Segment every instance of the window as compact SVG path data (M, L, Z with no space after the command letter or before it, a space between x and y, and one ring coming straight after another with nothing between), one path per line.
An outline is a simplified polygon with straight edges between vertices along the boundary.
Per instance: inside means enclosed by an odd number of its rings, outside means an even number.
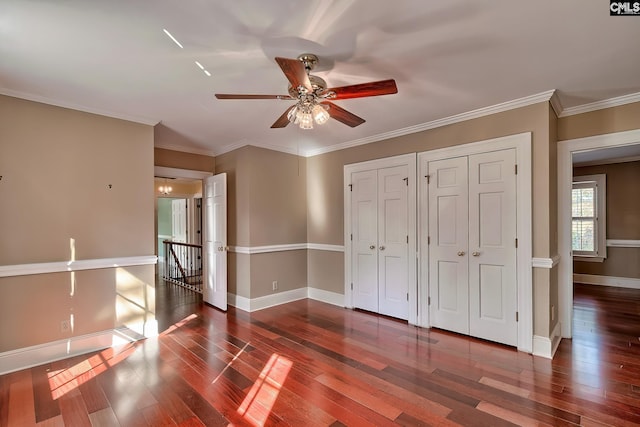
M606 257L606 174L584 176L575 176L573 180L572 195L572 249L574 257L578 257L583 261L591 261L602 262Z

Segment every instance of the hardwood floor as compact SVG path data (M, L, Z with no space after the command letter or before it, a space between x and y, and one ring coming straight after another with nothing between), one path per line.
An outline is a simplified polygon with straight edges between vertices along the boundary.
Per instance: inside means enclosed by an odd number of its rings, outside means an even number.
M575 293L574 340L563 340L553 361L527 355L506 347L437 330L419 329L389 318L304 300L250 314L231 307L226 314L202 304L200 298L169 285L158 285L158 318L167 326L160 336L118 349L111 349L0 376L0 426L193 426L266 425L317 426L453 425L476 426L541 425L566 426L640 425L640 291L579 285Z

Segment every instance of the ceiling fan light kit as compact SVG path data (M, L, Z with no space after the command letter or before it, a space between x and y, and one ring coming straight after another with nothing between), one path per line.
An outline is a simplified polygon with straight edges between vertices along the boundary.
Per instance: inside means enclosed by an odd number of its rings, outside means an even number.
M392 94L397 93L397 86L393 79L333 88L327 88L326 82L321 78L310 73L318 62L318 57L313 54L305 53L295 59L276 57L276 61L289 81L288 95L219 94L215 94L217 99L267 99L294 100L298 102L283 113L271 127L276 128L284 128L290 123L296 124L302 129L313 129L314 123L320 125L333 118L351 127L356 127L366 121L329 101L335 100Z

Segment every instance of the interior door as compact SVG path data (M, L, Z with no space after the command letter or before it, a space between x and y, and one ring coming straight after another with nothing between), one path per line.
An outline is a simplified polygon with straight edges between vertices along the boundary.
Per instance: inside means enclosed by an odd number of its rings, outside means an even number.
M408 273L407 269L408 253L408 206L407 202L408 190L408 165L395 166L397 167L383 168L378 170L377 189L378 201L378 313L402 319L408 319Z
M172 239L174 242L178 242L187 243L187 218L186 199L173 199L172 202Z
M352 248L352 263L353 303L354 307L371 311L378 312L378 234L377 224L378 220L377 195L377 169L368 171L354 172L351 176L351 226L353 243Z
M205 179L204 204L205 208L204 215L205 220L204 227L204 242L203 246L205 263L204 270L205 276L203 294L204 301L222 310L227 311L227 206L227 187L226 172Z
M469 156L469 252L469 299L470 335L515 346L517 345L517 323L516 319L517 301L516 252L515 240L516 236L516 200L515 149L511 149Z
M429 185L428 190L429 210L429 294L431 299L430 312L430 321L433 326L465 334L469 334L469 304L468 259L467 249L468 245L468 160L466 156L455 158L428 162Z

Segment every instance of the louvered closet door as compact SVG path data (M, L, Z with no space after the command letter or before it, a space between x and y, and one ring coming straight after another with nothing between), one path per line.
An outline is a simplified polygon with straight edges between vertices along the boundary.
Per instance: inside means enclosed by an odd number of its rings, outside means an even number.
M516 177L514 169L516 153L513 149L474 155L469 157L469 198L470 202L469 239L469 303L470 335L515 346L517 345L517 324L516 320L517 302L516 251L515 245L516 231Z
M354 307L376 312L378 311L378 208L378 196L377 191L378 185L377 170L368 170L370 171L354 172L351 176L351 183L352 187L351 202L352 258L353 301Z
M450 159L428 162L429 186L429 218L428 222L430 240L429 251L429 293L431 301L430 310L430 321L432 326L465 334L469 334L469 318L468 249L468 157L459 157Z
M408 245L408 187L406 182L408 175L408 165L378 169L378 243L379 313L406 320L408 316L408 273L407 269Z

